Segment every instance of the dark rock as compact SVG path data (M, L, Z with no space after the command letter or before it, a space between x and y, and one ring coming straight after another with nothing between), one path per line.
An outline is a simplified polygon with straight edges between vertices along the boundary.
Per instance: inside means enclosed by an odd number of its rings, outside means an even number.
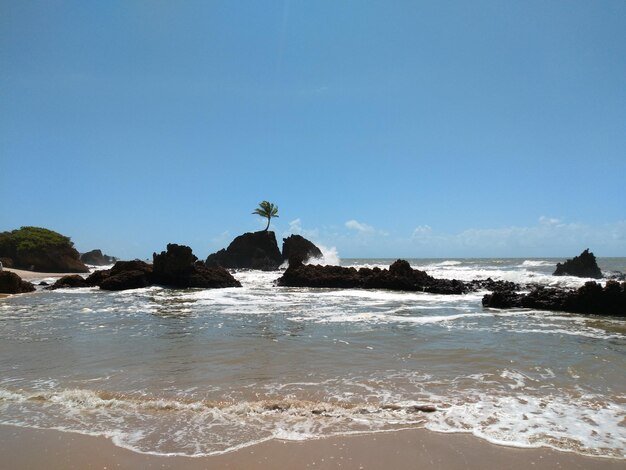
M496 281L490 278L480 280L473 280L467 283L471 288L471 290L486 290L494 292L497 291L518 291L523 289L519 284L514 283L510 281L506 281L502 280Z
M390 265L389 269L389 273L395 276L405 277L412 276L413 270L408 262L404 260L399 259Z
M87 278L86 282L92 285L99 285L102 290L122 290L146 287L155 284L181 288L192 287L207 288L240 287L240 283L236 280L224 268L208 268L202 262L198 262L189 247L175 244L167 244L167 250L158 254L154 253L152 265L139 260L127 261L119 261L109 270L97 271Z
M91 265L100 266L112 264L118 260L115 257L104 255L100 249L96 249L83 254L82 254L80 258L83 263Z
M167 250L159 254L153 253L153 273L157 276L163 277L172 276L183 275L193 269L195 263L198 259L192 252L191 248L187 246L175 244L167 244Z
M514 291L497 291L485 295L482 300L482 305L486 307L493 308L504 309L509 308L513 308L517 306L521 306L521 302L522 294L519 294Z
M113 290L115 291L147 287L152 284L152 266L140 260L133 260L131 261L118 261L111 269L107 277L105 273L106 271L99 275L102 279L99 285L102 290ZM87 282L95 282L97 278L88 277Z
M415 405L408 407L407 410L413 412L422 412L429 413L436 412L437 410L436 406L430 405Z
M54 284L44 289L48 290L53 290L61 288L70 288L87 287L91 287L82 276L76 274L74 275L70 275L64 276L58 279Z
M0 271L0 293L5 294L10 294L25 293L35 291L35 286L31 283L23 280L16 274L12 272L8 271Z
M618 271L611 271L607 272L602 273L606 279L609 279L617 281L626 281L626 274L622 272Z
M289 261L289 264L296 264L305 263L311 259L323 257L321 250L314 244L305 238L299 235L292 235L283 239L282 255L283 261Z
M538 287L526 294L520 294L512 291L502 292L496 292L484 296L482 302L484 307L505 308L528 308L575 313L605 315L626 317L626 282L608 281L604 287L593 281L589 281L579 288L574 290L568 290L553 288Z
M37 285L42 286L48 286L49 284L49 283L45 281L42 281Z
M104 280L108 278L111 274L111 269L107 270L99 270L95 271L88 276L84 281L90 286L100 286Z
M580 255L568 260L564 264L557 263L556 269L553 275L559 276L566 275L598 279L602 277L602 273L597 264L595 256L586 249Z
M423 271L412 269L406 260L398 260L391 265L389 270L362 268L358 270L352 267L309 265L300 264L293 266L291 265L277 281L279 286L300 287L353 288L374 289L384 289L410 291L421 291L440 294L461 294L468 291L468 287L462 282L457 280L435 279Z
M0 262L4 268L13 268L14 266L13 260L11 258L7 257L0 257Z
M240 283L222 267L208 267L201 263L187 246L174 244L167 244L167 250L159 254L153 253L153 272L152 279L154 283L170 286L185 288L189 287L208 288L241 287Z
M282 263L283 259L278 247L274 232L270 231L259 231L261 232L246 233L235 238L227 248L210 255L206 261L206 267L215 267L220 266L226 268L232 268L236 269L243 268L269 270L276 270Z
M15 268L34 271L62 273L71 272L89 272L88 268L80 260L80 255L69 238L48 229L36 227L22 227L18 230L0 233L0 258L10 258Z
M120 261L116 262L114 266L110 270L110 275L113 276L124 272L131 271L141 271L147 274L147 275L151 275L153 270L153 266L143 261L136 259L137 260L124 261Z
M227 270L221 267L207 267L202 261L195 262L194 271L186 280L185 284L179 286L181 287L214 288L241 287L241 283L234 278Z
M352 267L309 265L298 264L290 265L280 278L276 281L279 286L300 287L314 287L321 288L325 287L340 288L357 288L362 286L362 280L357 270Z
M116 275L112 275L103 280L100 286L101 289L106 290L116 291L141 288L147 287L151 284L150 282L148 273L140 270L130 270L117 273Z

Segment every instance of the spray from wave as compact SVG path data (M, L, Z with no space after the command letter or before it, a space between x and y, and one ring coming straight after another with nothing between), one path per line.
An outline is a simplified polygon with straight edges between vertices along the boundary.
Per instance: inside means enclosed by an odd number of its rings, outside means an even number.
M341 261L336 247L327 247L320 244L316 244L322 253L322 258L312 258L305 264L337 265L335 266L340 265Z

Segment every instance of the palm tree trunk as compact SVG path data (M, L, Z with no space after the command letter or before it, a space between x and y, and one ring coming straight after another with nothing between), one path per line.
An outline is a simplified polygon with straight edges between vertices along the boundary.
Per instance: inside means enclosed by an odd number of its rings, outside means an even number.
M270 223L271 218L269 216L268 219L267 225L265 229L265 231L268 231Z

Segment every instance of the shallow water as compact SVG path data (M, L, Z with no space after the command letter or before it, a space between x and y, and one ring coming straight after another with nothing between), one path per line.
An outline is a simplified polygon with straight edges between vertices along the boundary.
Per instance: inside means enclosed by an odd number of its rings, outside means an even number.
M235 272L244 287L218 290L168 290L157 287L121 292L106 292L95 289L67 289L16 296L0 301L0 423L68 430L111 437L119 445L139 451L160 454L208 455L224 452L273 438L308 439L328 435L422 427L443 432L469 432L493 442L521 446L547 446L586 454L624 458L626 451L626 322L608 317L588 317L543 311L482 309L482 293L450 296L384 291L284 288L272 285L281 272ZM551 276L556 260L495 259L491 260L411 260L411 264L436 277L463 279L488 278L574 287L584 284L585 279ZM626 258L599 259L602 270L625 270ZM344 260L343 265L386 266L394 260ZM438 411L429 414L415 409L419 405L434 405Z

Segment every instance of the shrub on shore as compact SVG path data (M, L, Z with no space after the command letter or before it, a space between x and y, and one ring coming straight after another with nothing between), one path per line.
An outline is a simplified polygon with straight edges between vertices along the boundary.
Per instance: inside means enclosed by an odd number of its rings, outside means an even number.
M0 233L0 257L10 258L16 268L56 272L87 272L88 270L82 262L70 238L51 230L45 228L29 226L24 226L19 229Z

